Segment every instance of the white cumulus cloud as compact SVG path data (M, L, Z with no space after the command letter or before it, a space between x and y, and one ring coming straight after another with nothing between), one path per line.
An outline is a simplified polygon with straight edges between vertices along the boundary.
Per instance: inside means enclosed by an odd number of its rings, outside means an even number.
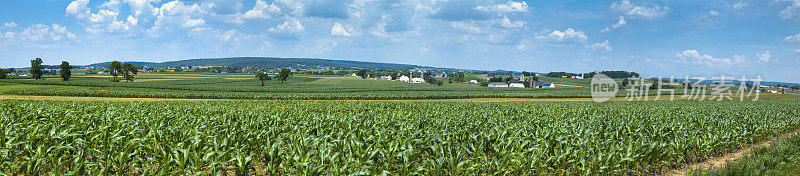
M797 49L793 51L796 52L794 53L800 54L800 49Z
M761 63L766 63L771 61L772 60L772 56L771 56L769 51L764 52L766 53L761 53L757 55L758 59L759 59L758 62Z
M745 2L741 2L741 1L733 5L733 9L738 10L744 9L745 8L749 6L749 3Z
M347 32L349 31L343 25L337 22L331 27L331 35L334 36L349 37L353 35L351 32ZM352 28L349 30L352 31Z
M696 50L686 50L674 56L678 58L677 62L692 63L700 65L704 65L709 67L730 66L737 62L743 62L745 59L745 57L741 55L734 55L734 59L726 58L720 58L714 57L710 55L700 53Z
M596 43L591 45L586 46L587 48L598 49L608 51L612 51L613 49L611 45L610 47L610 42L607 40L603 41L605 42Z
M188 19L183 25L183 27L196 27L205 25L205 20L201 18L196 18L198 19Z
M800 33L796 34L791 36L785 37L784 41L791 42L800 42Z
M281 8L273 4L271 5L266 2L267 1L257 0L255 6L250 10L244 13L243 17L249 19L256 19L254 18L266 19L270 18L272 15L281 13Z
M70 32L68 32L66 27L58 24L53 24L50 26L42 24L36 24L26 28L22 31L17 33L13 32L5 32L4 34L0 34L0 39L11 44L18 45L41 48L46 48L54 44L54 42L67 41L71 40L76 39L76 35Z
M567 41L580 42L587 40L587 37L583 31L570 28L567 29L563 31L554 30L551 32L549 32L549 34L545 32L546 35L541 35L537 36L537 39L544 40L550 40L558 42L563 42Z
M527 12L528 10L528 6L527 2L523 1L519 2L515 1L509 1L508 3L504 4L500 4L488 6L476 6L475 9L477 10L491 12L505 13L514 12Z
M3 27L9 28L13 28L18 26L17 25L15 22L7 22L9 23L5 23L4 22Z
M786 19L791 19L795 17L796 16L800 16L800 0L777 0L775 1L790 2L792 3L789 5L783 10L779 12L779 16Z
M754 64L763 64L772 62L776 62L775 58L771 56L769 50L762 53L756 55L756 59L750 60L745 56L737 54L730 58L722 58L714 57L710 55L700 53L696 50L686 50L674 56L679 59L675 62L692 63L705 66L712 67L744 66L751 66Z
M526 22L522 21L513 21L508 18L509 17L503 16L503 18L493 20L493 23L497 24L502 27L507 28L520 28L526 25Z
M622 12L626 15L634 17L638 17L648 19L656 19L665 16L668 12L670 10L669 7L661 7L657 5L647 6L642 6L636 5L632 3L628 0L622 0L622 1L612 4L611 9L613 9Z
M304 28L302 24L297 20L293 19L289 18L291 19L288 19L278 26L269 28L269 31L275 33L295 34L304 32Z
M625 20L624 16L619 16L619 21L615 24L610 27L607 27L600 32L608 32L614 29L618 29L627 24L626 20Z

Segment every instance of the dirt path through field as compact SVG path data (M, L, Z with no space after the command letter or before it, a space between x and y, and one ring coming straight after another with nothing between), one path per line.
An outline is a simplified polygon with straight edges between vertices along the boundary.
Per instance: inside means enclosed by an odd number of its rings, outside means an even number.
M736 160L745 156L753 149L759 147L765 147L771 145L773 141L789 137L800 134L800 129L793 131L771 139L747 146L732 153L728 153L718 157L714 157L710 158L703 162L688 165L682 168L669 171L662 175L669 176L683 176L692 172L690 171L705 170L713 167L715 168L719 168L724 166L727 162Z

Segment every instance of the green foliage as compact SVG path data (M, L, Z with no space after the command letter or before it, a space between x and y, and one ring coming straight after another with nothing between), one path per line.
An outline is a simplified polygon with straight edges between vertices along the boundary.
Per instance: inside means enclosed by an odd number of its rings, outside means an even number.
M263 72L260 72L255 75L261 82L261 86L265 86L264 83L266 81L271 80L271 77L267 74Z
M574 73L558 72L551 72L549 73L548 73L544 76L551 77L560 77L558 78L566 76L567 77L577 76L579 74Z
M490 78L488 82L502 82L504 81L502 77L494 77Z
M138 73L138 68L133 65L134 64L129 63L125 63L124 65L123 63L122 73L124 74L124 78L125 78L127 82L133 82L134 80L134 75L137 75Z
M746 143L751 143L797 128L800 124L800 101L718 102L705 101L663 102L561 103L458 103L390 102L301 101L163 102L81 102L0 100L0 173L11 175L134 175L141 173L160 175L412 175L654 175L666 168L678 166L734 150Z
M43 68L42 64L43 62L41 58L37 58L33 60L31 60L31 66L30 70L32 77L36 80L42 79L43 72Z
M605 75L611 78L616 78L620 79L627 78L639 77L640 76L639 74L635 72L619 71L601 71L600 73ZM585 78L591 78L596 74L598 74L595 72L585 73Z
M277 76L279 80L283 83L293 74L291 70L292 69L285 68L281 68L281 70Z
M6 79L7 73L7 71L3 69L0 69L0 79Z
M362 78L363 79L364 79L368 78L369 70L365 69L359 69L356 73L356 75Z
M114 77L114 82L117 82L117 76L119 76L123 71L123 67L121 63L117 61L112 61L108 68L108 73Z
M426 82L430 84L437 85L437 86L441 86L443 85L443 81L439 80L429 76L425 76L424 75L423 80Z
M62 63L60 66L60 75L62 80L65 81L69 81L72 75L71 70L73 67L66 61L62 61Z

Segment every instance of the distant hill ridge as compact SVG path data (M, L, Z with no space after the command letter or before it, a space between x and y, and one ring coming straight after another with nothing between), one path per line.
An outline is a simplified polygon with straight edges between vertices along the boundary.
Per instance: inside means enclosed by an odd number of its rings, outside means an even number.
M345 69L375 69L398 70L424 69L435 70L459 70L452 68L441 68L404 64L370 62L338 60L307 58L288 58L266 57L234 57L232 58L219 58L197 59L163 62L159 63L153 62L128 62L137 66L154 67L177 67L200 66L229 66L248 67L272 69L279 68L314 69L322 68ZM111 62L105 62L88 65L88 67L107 67Z

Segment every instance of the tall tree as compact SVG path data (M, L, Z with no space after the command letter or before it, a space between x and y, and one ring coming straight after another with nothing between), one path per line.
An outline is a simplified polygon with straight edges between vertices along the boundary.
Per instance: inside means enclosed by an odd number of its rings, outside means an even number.
M30 70L31 74L35 80L43 79L42 78L43 72L43 68L42 64L43 62L41 58L37 58L33 60L31 60L31 66Z
M289 77L293 74L290 69L286 68L281 68L281 70L278 75L278 79L281 80L281 84L283 84L288 78Z
M356 74L358 76L364 79L366 79L368 76L369 70L365 69L361 69L357 71Z
M261 86L265 86L264 82L272 79L271 78L268 74L267 74L263 72L260 72L255 75L261 82Z
M60 67L60 75L63 81L69 81L71 77L71 70L73 67L66 61L62 61L62 63Z
M0 79L6 79L6 77L7 71L3 69L0 69Z
M137 75L138 73L138 68L133 65L134 64L129 63L125 63L123 66L123 68L124 78L129 82L133 82L134 80L134 75Z
M121 63L117 61L113 61L108 68L108 72L114 77L114 82L118 82L117 77L118 76L123 72L123 68Z

